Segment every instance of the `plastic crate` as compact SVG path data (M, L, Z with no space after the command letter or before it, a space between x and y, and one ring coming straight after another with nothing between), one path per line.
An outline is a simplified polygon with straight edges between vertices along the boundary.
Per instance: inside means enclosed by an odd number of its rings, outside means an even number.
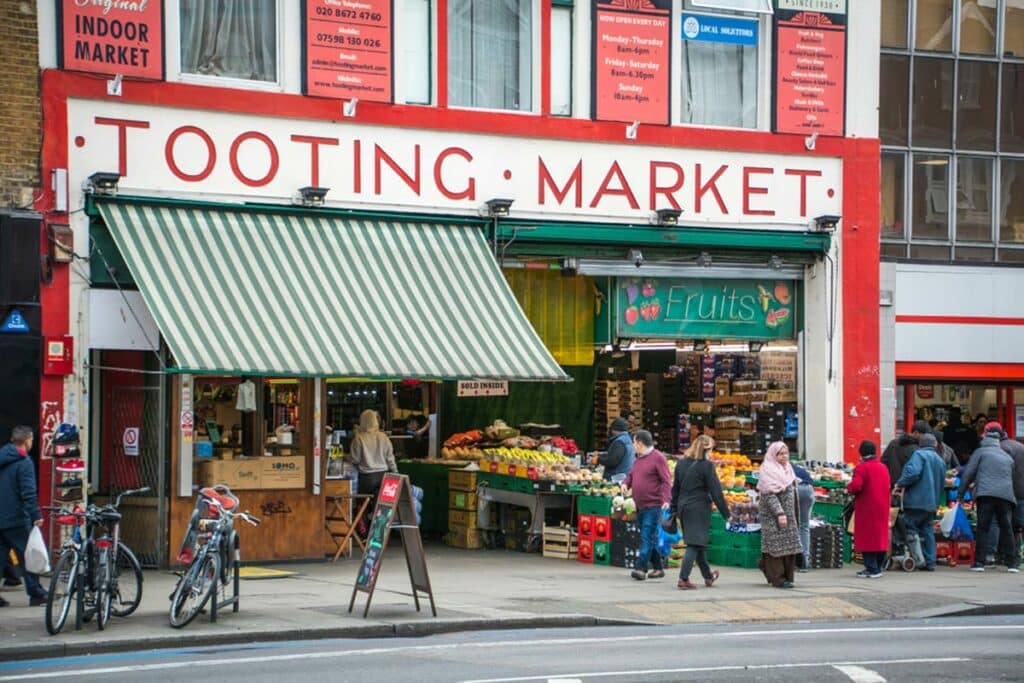
M760 548L755 549L749 548L745 549L735 548L716 548L712 546L708 551L708 559L710 564L724 566L752 569L757 567L762 554Z
M610 543L606 541L594 541L593 546L593 554L594 552L593 563L596 565L610 566L611 558Z
M760 553L761 543L761 536L760 532L747 533L739 533L712 529L710 536L710 545L725 549L731 548L738 549L755 549Z
M579 562L591 564L594 562L594 540L581 538L578 541L578 549L577 558Z
M834 524L843 525L843 511L844 505L837 503L819 502L815 502L812 511L812 516L820 517L826 522L830 524Z
M726 528L726 522L724 518L716 511L714 511L711 516L711 524L710 528L714 530L718 529L724 531Z
M577 500L577 510L579 515L592 515L604 517L610 517L612 508L612 498L601 496L580 496Z

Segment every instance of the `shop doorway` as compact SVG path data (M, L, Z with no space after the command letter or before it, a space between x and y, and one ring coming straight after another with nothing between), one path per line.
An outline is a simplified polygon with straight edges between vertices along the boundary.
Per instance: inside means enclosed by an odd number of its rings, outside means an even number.
M1004 384L948 384L937 380L930 382L924 381L898 383L896 433L909 432L914 421L923 420L942 433L946 443L953 447L962 462L976 447L985 424L990 421L999 421L1011 439L1024 437L1024 387Z
M166 566L167 536L167 452L162 390L165 378L162 374L145 374L145 358L142 352L102 352L104 368L100 373L100 417L98 435L99 457L94 459L94 477L96 487L91 500L100 504L115 500L118 494L131 489L150 487L150 493L123 498L120 510L122 514L121 538L133 550L144 567Z

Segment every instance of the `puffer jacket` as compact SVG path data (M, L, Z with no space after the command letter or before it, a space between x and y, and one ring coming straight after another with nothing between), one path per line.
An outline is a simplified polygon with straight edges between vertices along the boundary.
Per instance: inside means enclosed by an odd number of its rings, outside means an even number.
M38 505L36 478L33 464L30 458L22 454L14 444L9 443L0 449L0 529L22 529L30 526L41 517Z
M992 438L985 438L971 457L961 477L961 482L958 492L958 500L962 500L969 485L974 482L974 490L972 495L975 499L983 497L993 497L1016 503L1013 483L1014 461L1000 446L999 440Z
M904 468L901 476L895 485L905 489L903 504L904 508L913 510L936 511L943 498L945 479L945 466L941 457L931 448L921 448L915 452Z
M880 459L883 464L889 469L890 481L895 482L901 477L903 469L919 446L917 439L909 434L904 434L888 443Z

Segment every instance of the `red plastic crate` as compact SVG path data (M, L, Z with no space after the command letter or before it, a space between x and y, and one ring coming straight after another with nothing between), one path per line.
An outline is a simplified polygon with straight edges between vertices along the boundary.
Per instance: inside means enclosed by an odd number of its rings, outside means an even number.
M595 517L592 515L579 515L578 520L578 534L580 539L594 539L595 531Z
M974 564L975 558L975 541L953 541L953 551L951 556L950 565L955 566L960 563Z
M611 541L611 517L594 516L593 519L593 527L594 529L593 538L598 541Z
M578 538L578 551L577 558L579 562L591 564L594 562L594 541L591 539Z

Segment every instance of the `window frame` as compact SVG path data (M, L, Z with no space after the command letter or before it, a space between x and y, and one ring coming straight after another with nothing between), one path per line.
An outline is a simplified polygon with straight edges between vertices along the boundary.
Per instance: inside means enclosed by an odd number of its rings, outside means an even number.
M188 84L270 92L301 92L302 48L301 41L292 41L292 47L287 50L283 35L301 35L302 18L299 4L282 0L274 0L276 12L275 46L276 54L276 81L262 81L226 76L196 74L182 70L181 29L181 0L177 2L168 2L164 4L166 78L168 82L175 81Z
M394 85L393 104L405 106L428 107L436 107L438 102L437 82L438 54L437 45L438 35L437 12L439 0L425 0L427 4L427 15L429 30L429 35L427 43L427 82L428 102L414 102L407 99L409 76L399 64L405 60L396 59L393 55L393 79ZM401 26L401 22L397 20L393 11L392 18L393 24L392 28L393 46L401 43L404 32ZM403 0L392 0L392 7L400 6Z

